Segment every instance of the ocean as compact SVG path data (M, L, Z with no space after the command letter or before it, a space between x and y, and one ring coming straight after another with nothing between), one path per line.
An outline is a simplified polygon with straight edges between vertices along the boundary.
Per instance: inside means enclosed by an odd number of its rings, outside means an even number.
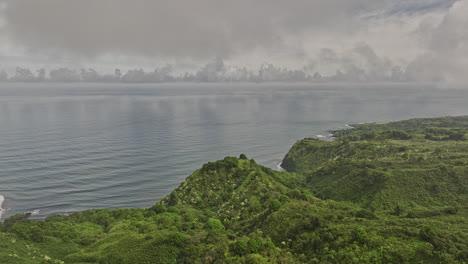
M274 169L280 169L278 165L291 146L298 140L306 137L327 138L328 130L345 129L348 124L392 121L413 118L468 114L468 89L442 89L430 84L196 84L58 84L2 83L0 87L0 196L4 198L4 217L17 213L34 212L34 218L41 219L52 214L63 214L95 208L148 208L167 195L195 170L205 163L244 153L258 163Z

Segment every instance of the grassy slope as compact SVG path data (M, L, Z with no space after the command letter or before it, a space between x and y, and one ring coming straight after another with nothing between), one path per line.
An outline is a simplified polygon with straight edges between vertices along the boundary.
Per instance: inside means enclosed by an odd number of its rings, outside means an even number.
M468 200L468 142L465 138L468 131L468 117L417 119L391 123L355 125L355 129L334 132L338 139L335 143L308 139L297 142L286 156L282 165L287 170L305 175L309 186L319 198L351 201L373 209L391 209L398 205L409 207L451 206L467 204ZM446 129L450 125L454 129Z
M29 221L17 216L8 219L0 227L0 263L199 263L466 263L468 259L467 161L468 145L462 136L467 133L468 118L442 118L438 119L420 119L393 123L357 125L356 129L334 132L339 140L330 142L307 139L297 142L284 159L283 166L294 173L282 173L261 166L243 156L205 164L168 196L150 209L90 210L68 216L53 216L44 221Z

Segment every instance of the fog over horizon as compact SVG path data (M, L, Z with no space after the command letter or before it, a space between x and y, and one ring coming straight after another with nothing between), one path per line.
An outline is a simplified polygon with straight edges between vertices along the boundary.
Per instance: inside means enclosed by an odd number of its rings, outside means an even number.
M138 0L132 1L116 0L112 1L98 0L65 1L61 0L0 0L0 80L19 81L117 81L140 82L185 81L332 81L352 82L384 81L439 82L465 85L468 81L468 0L423 0L399 1L343 0L313 1L304 0L284 1L267 0L249 1L202 0L198 1Z

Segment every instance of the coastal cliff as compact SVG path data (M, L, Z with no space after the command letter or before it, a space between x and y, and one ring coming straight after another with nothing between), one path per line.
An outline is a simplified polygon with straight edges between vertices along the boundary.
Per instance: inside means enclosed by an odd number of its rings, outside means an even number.
M281 166L289 172L275 171L260 165L243 155L205 164L164 199L147 209L90 210L65 216L61 215L50 216L44 221L27 220L23 215L16 215L6 219L0 226L0 263L72 263L77 264L128 263L468 263L468 117L445 117L428 119L416 119L397 122L354 125L352 129L332 131L336 141L324 141L310 138L298 141L285 156Z

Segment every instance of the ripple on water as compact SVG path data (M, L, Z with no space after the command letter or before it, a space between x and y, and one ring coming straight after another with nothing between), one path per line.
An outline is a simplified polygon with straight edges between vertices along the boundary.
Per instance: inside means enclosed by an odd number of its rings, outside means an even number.
M151 85L130 87L83 84L76 85L54 84L37 87L27 84L9 84L15 87L0 87L0 195L7 197L3 206L13 208L6 214L37 212L36 218L42 218L50 214L67 213L93 208L148 207L171 192L188 176L206 162L244 153L262 164L277 170L283 156L298 139L326 134L331 129L343 128L347 124L375 121L399 120L417 116L422 117L466 114L467 92L462 90L424 90L426 100L421 100L421 87L408 87L376 89L355 86L345 87L329 85L215 85L179 85L165 86Z

